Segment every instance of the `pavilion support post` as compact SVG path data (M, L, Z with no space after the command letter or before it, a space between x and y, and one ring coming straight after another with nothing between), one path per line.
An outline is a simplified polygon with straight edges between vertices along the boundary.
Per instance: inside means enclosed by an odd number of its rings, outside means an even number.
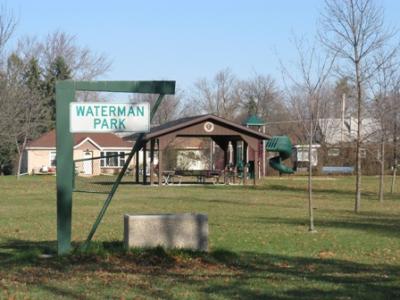
M259 152L260 151L256 150L254 152L254 169L253 184L256 186L259 175Z
M262 177L265 177L266 175L266 149L265 151L266 147L266 140L262 140ZM263 133L265 133L265 126L263 126Z
M228 184L229 182L229 170L228 166L229 160L229 152L228 154L229 148L229 141L228 141L225 148L223 149L224 153L224 174L225 172L224 180L224 184Z
M140 161L140 157L139 152L140 154L139 149L135 154L136 161L135 172L135 180L137 184L139 183L140 179L139 173Z
M163 166L163 160L162 162L163 156L163 149L160 148L160 142L158 139L158 185L161 186L162 186L162 182Z
M247 181L247 155L248 145L244 140L243 143L243 184L246 185Z
M155 140L153 139L151 139L150 144L150 185L153 185L154 177L154 156Z
M229 160L228 153L228 151L229 147L227 147L223 149L224 153L224 167L226 168L227 165Z
M215 161L214 154L215 148L214 150L215 146L215 143L213 139L210 139L210 168L211 170L215 170Z
M232 159L233 165L233 183L236 183L237 171L237 141L232 141L233 153L233 161Z
M147 143L148 142L144 143L143 150L143 184L146 184L147 182L147 176L146 172L147 166Z
M228 164L231 164L233 160L232 155L232 143L230 140L228 143L228 149L227 147L228 155Z

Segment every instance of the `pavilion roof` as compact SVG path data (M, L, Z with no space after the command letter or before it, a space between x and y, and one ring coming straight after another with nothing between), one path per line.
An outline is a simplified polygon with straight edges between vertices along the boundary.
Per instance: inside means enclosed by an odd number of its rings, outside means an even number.
M150 132L145 135L145 140L147 140L161 136L169 133L178 131L185 128L205 121L211 121L223 126L229 127L239 132L261 139L270 139L270 136L247 127L214 115L212 114L201 115L182 118L151 128ZM126 137L128 139L135 139L136 135L137 134Z

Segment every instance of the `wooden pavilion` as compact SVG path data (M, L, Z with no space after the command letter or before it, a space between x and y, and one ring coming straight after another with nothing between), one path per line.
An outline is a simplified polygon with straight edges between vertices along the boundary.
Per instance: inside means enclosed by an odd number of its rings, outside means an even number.
M255 185L258 178L265 175L264 165L265 155L263 150L265 141L271 137L263 133L211 114L183 118L155 127L151 128L151 131L145 135L141 148L136 154L135 174L137 184L140 180L139 161L139 153L143 154L143 169L146 170L147 159L147 155L150 155L149 178L149 184L155 183L155 174L157 171L158 185L162 185L164 172L163 167L163 155L168 145L178 137L197 138L211 138L222 150L224 154L224 166L228 165L228 149L230 143L233 150L233 169L236 170L238 165L237 157L238 149L242 152L243 163L246 165L251 162L254 167L253 182ZM158 155L158 168L155 170L154 160L156 151ZM142 184L148 183L146 171L144 170ZM245 166L243 172L243 183L246 184L247 175ZM125 138L129 140L135 140L136 134Z

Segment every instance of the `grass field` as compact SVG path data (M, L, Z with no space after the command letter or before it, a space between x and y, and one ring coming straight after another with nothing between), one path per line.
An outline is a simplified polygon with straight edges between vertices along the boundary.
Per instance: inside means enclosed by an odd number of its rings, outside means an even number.
M306 177L269 178L256 187L248 186L176 186L158 187L122 185L119 190L95 236L96 241L89 253L77 253L64 257L43 258L40 254L51 254L55 252L56 223L55 177L25 177L18 181L12 177L0 177L0 299L42 299L46 298L85 299L111 298L122 299L388 299L400 299L400 193L387 195L383 205L377 201L377 177L367 177L363 179L362 213L353 214L354 177L315 178L315 221L317 233L307 232ZM123 233L123 213L155 213L188 212L201 212L209 214L210 252L206 254L183 251L143 250L124 251L121 244ZM77 193L74 195L73 218L73 239L76 244L85 239L106 195Z

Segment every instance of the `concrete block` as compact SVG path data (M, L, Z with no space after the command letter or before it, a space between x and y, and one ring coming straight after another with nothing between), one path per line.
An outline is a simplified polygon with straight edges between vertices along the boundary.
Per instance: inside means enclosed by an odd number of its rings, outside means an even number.
M126 248L132 247L149 248L161 246L167 249L174 248L179 248L203 251L208 251L208 216L204 214L186 213L184 214L168 214L124 215L124 243Z

